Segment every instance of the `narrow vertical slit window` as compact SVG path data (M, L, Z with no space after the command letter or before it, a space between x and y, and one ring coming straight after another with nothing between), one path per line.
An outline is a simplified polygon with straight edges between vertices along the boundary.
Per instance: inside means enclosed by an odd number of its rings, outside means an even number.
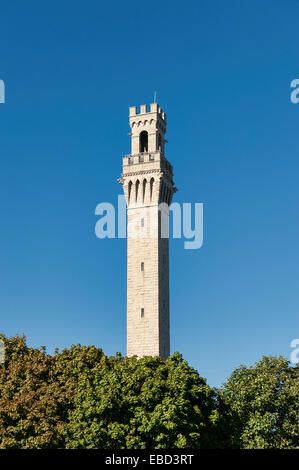
M141 308L141 318L144 318L144 308Z
M139 187L140 183L138 179L136 182L136 189L135 198L137 204L138 199L138 195Z
M144 271L144 262L141 262L141 271Z
M133 185L132 181L130 181L128 187L128 203L130 203L132 189L132 185Z
M144 204L145 199L146 189L147 181L145 178L143 181L143 197L142 199Z
M141 227L144 227L144 218L142 218L141 221Z
M151 178L150 183L150 200L152 203L153 194L154 178Z

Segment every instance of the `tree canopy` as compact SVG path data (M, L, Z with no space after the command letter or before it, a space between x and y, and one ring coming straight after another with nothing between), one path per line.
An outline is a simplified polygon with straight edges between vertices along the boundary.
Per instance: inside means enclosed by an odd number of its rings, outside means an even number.
M290 366L289 362L284 358L265 357L253 367L241 366L234 372L221 389L212 389L193 367L189 365L178 352L164 361L160 357L131 358L119 355L107 357L99 347L76 345L50 356L44 348L37 349L27 347L25 337L7 338L0 334L5 344L5 363L0 365L0 448L40 449L53 448L159 449L166 448L299 448L299 412L298 408L299 388L299 368Z
M232 444L237 447L262 449L273 448L299 448L299 364L291 368L288 361L282 357L263 357L255 366L251 367L242 366L235 370L225 384L223 390L219 390L219 395L226 405L229 412L227 416Z

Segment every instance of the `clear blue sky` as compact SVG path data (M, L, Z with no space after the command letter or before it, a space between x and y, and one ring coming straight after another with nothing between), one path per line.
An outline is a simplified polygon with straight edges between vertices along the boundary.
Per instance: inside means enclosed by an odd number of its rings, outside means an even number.
M103 201L115 202L122 189L117 180L121 172L121 155L129 152L128 106L150 103L156 88L159 102L168 115L167 157L174 166L177 202L204 202L204 246L197 251L183 249L183 240L171 241L171 350L180 352L213 385L220 385L240 363L251 365L264 355L290 355L290 340L299 337L298 315L299 241L298 205L299 141L299 106L290 102L290 81L299 77L299 4L297 0L247 1L111 1L25 1L1 1L0 56L0 78L6 82L6 104L0 104L0 199L1 221L0 244L0 330L8 335L25 333L31 346L46 345L48 351L77 343L101 346L106 354L125 353L126 240L98 240L94 233L96 205Z

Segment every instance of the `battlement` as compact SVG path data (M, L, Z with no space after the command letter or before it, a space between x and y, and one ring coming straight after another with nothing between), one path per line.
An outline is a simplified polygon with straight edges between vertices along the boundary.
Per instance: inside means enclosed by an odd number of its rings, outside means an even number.
M150 111L148 111L147 106L148 105L141 105L138 113L137 108L136 106L130 107L129 108L129 116L132 117L139 115L150 114L154 113L159 114L164 121L166 121L166 114L158 104L159 103L151 103L150 106Z

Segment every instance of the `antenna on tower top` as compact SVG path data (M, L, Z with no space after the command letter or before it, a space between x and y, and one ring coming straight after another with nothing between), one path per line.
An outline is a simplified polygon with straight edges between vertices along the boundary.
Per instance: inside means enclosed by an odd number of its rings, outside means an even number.
M157 94L155 89L154 94L154 103L156 103L156 96Z

